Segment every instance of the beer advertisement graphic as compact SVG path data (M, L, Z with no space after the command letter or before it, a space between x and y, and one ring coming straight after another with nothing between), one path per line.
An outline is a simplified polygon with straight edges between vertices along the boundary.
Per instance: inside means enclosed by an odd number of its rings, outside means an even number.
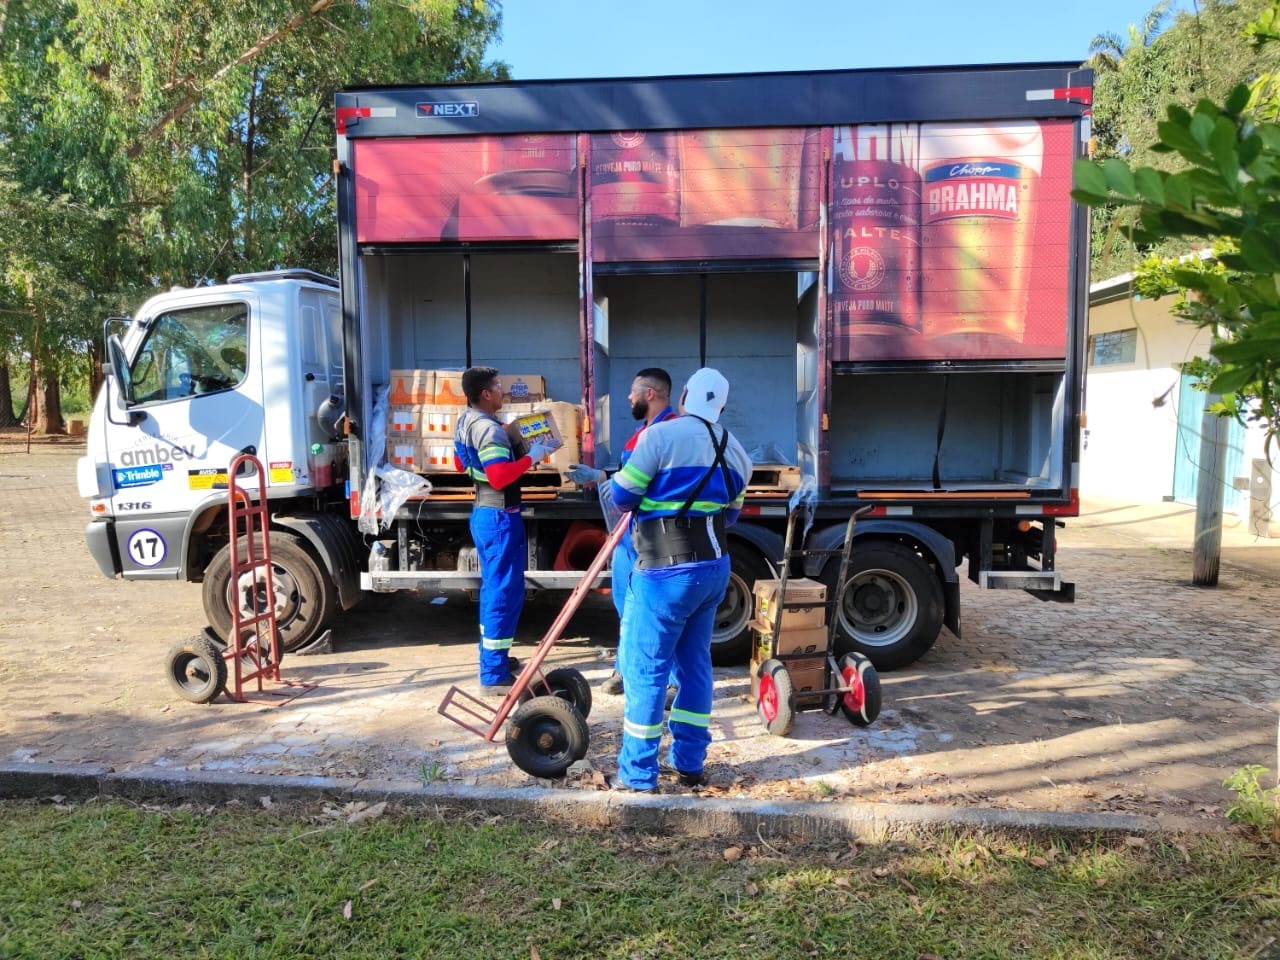
M1068 202L1073 145L1070 120L1056 121L1010 121L985 124L863 125L836 129L831 196L831 256L828 282L834 333L833 360L975 359L1058 358L1065 355L1068 325Z
M592 135L589 184L594 258L599 261L760 258L813 258L817 256L821 179L819 131L796 128L745 128L724 130L639 131Z
M430 242L444 240L575 240L579 233L576 137L571 134L530 134L522 135L446 137L405 140L359 140L354 143L358 216L358 242Z

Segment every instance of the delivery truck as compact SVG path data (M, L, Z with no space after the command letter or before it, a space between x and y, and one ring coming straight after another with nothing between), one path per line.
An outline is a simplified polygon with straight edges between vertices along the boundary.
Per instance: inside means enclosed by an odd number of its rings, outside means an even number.
M566 482L562 468L577 460L610 471L635 428L625 396L638 369L665 367L679 387L698 366L718 367L732 384L723 418L755 463L742 520L730 531L733 578L717 616L713 652L717 663L746 661L754 581L775 576L790 510L809 510L807 545L817 552L840 543L851 512L864 506L838 611L840 643L890 670L921 658L945 629L961 634L960 571L982 588L1025 590L1031 598L1072 601L1074 590L1055 565L1056 528L1076 513L1088 274L1088 213L1070 199L1071 163L1088 152L1092 74L1072 63L371 87L335 95L339 283L306 271L280 270L157 295L107 341L111 373L96 404L78 480L91 509L88 547L107 576L201 581L209 625L225 636L233 603L252 613L264 600L252 582L232 583L225 501L228 463L242 451L260 458L271 511L277 616L287 648L303 646L368 591L476 591L479 573L468 529L471 488L452 466L451 427L461 407L460 371L477 363L502 371L507 415L551 422L564 445L523 479L529 590L571 588L605 535L596 489ZM834 564L817 556L794 561L792 573L836 583Z

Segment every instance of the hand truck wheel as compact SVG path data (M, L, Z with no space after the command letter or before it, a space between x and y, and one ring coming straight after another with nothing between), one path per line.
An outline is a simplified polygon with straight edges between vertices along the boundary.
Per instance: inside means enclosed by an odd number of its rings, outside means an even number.
M881 689L878 674L868 658L858 652L843 655L838 663L841 685L850 688L839 697L840 707L848 721L857 726L866 727L873 723L879 715L881 708Z
M759 668L759 688L757 698L757 711L768 732L776 736L786 736L793 727L796 712L793 685L785 665L776 659L767 659Z
M511 759L521 770L535 777L550 779L562 777L573 763L585 756L589 742L589 733L586 721L572 703L558 696L538 696L523 704L514 712L507 726L506 745Z
M530 685L529 689L540 695L548 695L555 696L572 704L585 720L589 716L593 704L591 686L581 672L571 667L560 667L550 671L541 679L534 679Z
M180 697L194 703L207 703L216 699L225 687L227 679L227 665L218 647L203 635L196 635L171 647L166 656L166 672L170 687Z

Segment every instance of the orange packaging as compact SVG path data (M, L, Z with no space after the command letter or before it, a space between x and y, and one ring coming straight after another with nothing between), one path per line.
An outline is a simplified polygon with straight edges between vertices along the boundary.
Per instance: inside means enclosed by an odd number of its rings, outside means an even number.
M437 405L465 406L467 402L462 385L462 373L454 371L434 371L434 399L428 402Z
M407 406L432 402L436 387L434 370L394 369L390 371L390 404L398 406Z

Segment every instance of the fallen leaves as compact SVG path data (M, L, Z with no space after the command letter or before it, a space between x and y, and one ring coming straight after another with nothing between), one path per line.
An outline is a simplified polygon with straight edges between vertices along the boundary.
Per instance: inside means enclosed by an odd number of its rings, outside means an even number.
M738 845L734 845L725 849L722 853L723 859L727 862L737 862L742 858L744 851L742 846Z
M351 900L346 900L342 912L343 919L346 921L350 921L352 919L353 905Z
M354 804L357 808L348 813L346 820L348 824L354 824L379 817L384 813L387 806L386 800L372 805L366 805L362 803ZM348 807L354 806L350 803Z

